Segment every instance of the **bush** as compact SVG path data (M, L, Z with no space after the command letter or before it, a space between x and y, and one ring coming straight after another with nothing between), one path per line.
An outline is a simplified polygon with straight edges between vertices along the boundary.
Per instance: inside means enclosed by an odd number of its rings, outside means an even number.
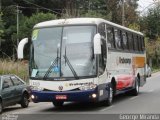
M24 80L24 81L28 82L28 62L20 61L15 62L10 60L0 60L0 75L10 74L14 74L18 76Z

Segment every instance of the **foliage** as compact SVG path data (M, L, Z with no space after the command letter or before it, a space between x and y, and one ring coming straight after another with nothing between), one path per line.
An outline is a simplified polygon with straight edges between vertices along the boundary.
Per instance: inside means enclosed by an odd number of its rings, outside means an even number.
M1 39L3 35L4 31L4 23L1 18L2 14L1 12L0 14L0 41L1 43Z
M26 37L30 37L31 33L32 33L32 29L34 25L40 22L48 20L54 19L57 17L53 14L49 13L36 13L34 14L30 17L25 16L21 15L20 18L21 18L19 24L19 38L18 38L19 40ZM7 53L8 56L11 56L11 54L13 58L15 58L17 46L17 30L16 25L12 25L10 26L5 30L4 39L6 40L5 43L2 43L3 47L2 45L3 53ZM12 51L9 49L4 49L6 48L10 48L8 47L13 48L13 51ZM8 37L9 35L10 37L10 38ZM5 44L6 43L8 44Z
M24 17L20 24L21 24L20 29L20 38L29 37L31 34L33 26L38 23L41 22L49 20L53 20L57 18L56 17L54 14L48 13L37 13L35 14L34 14L30 17Z
M111 19L110 16L105 16L98 12L93 11L90 11L86 12L86 13L81 15L81 17L85 17L98 18L102 18L110 20Z
M146 43L146 50L148 61L152 66L153 63L153 66L159 66L160 60L160 6L156 6L154 7L149 9L148 13L147 15L140 18L140 22L141 32L142 30L145 34L147 38Z
M24 80L27 81L28 77L28 71L27 73L28 69L27 71L28 67L28 63L17 61L19 62L15 62L10 60L0 60L0 69L1 67L0 71L0 75L5 74L13 74L17 75Z
M136 31L140 31L140 25L139 25L135 23L132 24L131 25L130 23L129 28L135 30Z
M141 26L142 28L145 32L147 37L151 38L153 40L157 39L158 36L160 36L160 6L156 6L156 7L149 9L148 14L142 18L141 19Z

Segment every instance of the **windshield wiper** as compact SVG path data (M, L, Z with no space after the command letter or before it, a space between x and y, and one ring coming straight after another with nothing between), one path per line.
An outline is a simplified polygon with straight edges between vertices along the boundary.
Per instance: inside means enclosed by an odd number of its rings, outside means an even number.
M44 79L46 79L50 73L53 67L55 67L55 66L57 62L57 68L58 66L58 61L60 60L59 56L59 52L60 44L58 44L57 47L57 56L52 63L46 72L43 78Z
M44 79L46 79L50 73L53 67L55 67L56 63L58 64L58 62L60 58L58 57L55 58L55 59L46 72L43 78Z
M79 78L75 70L71 64L66 54L66 46L65 49L65 55L63 55L63 56L65 60L65 65L67 63L75 78L78 79L79 79Z

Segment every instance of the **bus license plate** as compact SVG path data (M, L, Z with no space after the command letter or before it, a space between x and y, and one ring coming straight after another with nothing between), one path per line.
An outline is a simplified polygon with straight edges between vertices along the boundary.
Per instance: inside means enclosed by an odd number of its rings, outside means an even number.
M66 100L67 98L67 96L65 95L56 95L56 100Z

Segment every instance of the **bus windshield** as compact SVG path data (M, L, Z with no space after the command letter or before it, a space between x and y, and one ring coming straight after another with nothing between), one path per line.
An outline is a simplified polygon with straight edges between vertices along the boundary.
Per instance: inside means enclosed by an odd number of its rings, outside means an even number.
M33 78L66 78L87 77L91 76L96 75L96 63L94 57L95 59L93 52L93 38L96 32L96 26L66 26L62 27L54 27L35 29L32 34L31 54L30 69L31 74L29 75Z

